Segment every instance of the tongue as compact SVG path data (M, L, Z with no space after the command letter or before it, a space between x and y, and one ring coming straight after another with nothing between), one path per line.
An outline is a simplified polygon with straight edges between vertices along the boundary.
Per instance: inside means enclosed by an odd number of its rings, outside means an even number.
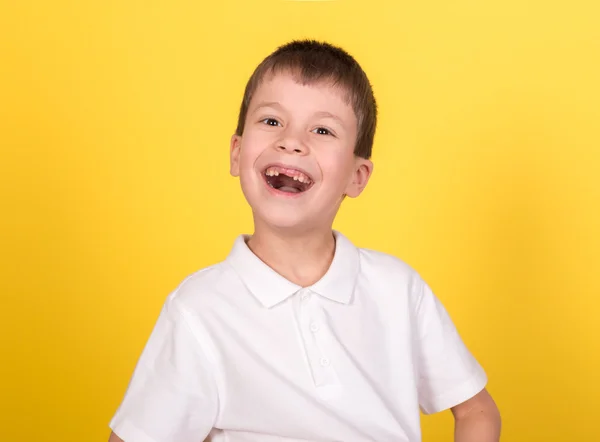
M283 186L278 189L279 190L284 192L293 193L298 193L299 191L300 190L294 187L287 186Z
M288 176L284 174L280 174L280 175L276 177L274 184L277 189L283 192L292 193L299 193L302 189L303 185L299 182Z

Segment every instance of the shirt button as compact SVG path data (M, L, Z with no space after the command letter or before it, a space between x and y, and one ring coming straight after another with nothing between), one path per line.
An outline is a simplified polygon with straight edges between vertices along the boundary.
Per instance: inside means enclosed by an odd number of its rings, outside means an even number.
M310 326L310 331L314 333L318 332L320 328L318 324L313 322Z
M325 358L321 358L320 363L321 366L323 367L327 367L331 364L330 363L329 359Z
M306 291L302 291L301 294L301 298L304 302L305 301L309 298L310 294Z

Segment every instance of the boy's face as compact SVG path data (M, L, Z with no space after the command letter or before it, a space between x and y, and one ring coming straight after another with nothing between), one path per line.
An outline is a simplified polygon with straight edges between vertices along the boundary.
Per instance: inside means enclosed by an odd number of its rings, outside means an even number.
M360 194L368 182L373 166L369 160L355 157L354 150L357 134L357 118L351 106L344 99L344 91L327 84L300 85L291 74L283 73L266 77L255 92L248 109L243 136L233 135L231 143L231 175L240 177L243 192L254 213L255 221L277 228L304 230L326 226L330 227L344 196L356 197Z

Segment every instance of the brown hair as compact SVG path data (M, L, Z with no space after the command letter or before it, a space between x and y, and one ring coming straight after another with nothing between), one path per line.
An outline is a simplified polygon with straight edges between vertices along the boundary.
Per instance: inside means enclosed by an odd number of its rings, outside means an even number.
M336 86L340 86L347 91L347 99L352 106L358 121L357 139L354 151L355 155L367 159L371 157L377 119L377 106L371 85L364 71L355 59L344 50L331 44L312 40L296 40L279 47L261 62L255 70L247 83L239 114L236 134L242 136L248 108L253 95L266 74L284 71L290 71L295 73L302 84L312 84L323 81L330 82Z

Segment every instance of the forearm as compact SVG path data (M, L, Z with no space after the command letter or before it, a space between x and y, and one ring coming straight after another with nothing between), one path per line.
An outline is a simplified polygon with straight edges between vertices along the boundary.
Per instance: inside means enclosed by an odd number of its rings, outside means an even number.
M125 442L120 438L113 432L111 432L110 437L108 442Z
M488 413L475 411L455 421L455 442L499 442L500 438L501 421L499 413Z

